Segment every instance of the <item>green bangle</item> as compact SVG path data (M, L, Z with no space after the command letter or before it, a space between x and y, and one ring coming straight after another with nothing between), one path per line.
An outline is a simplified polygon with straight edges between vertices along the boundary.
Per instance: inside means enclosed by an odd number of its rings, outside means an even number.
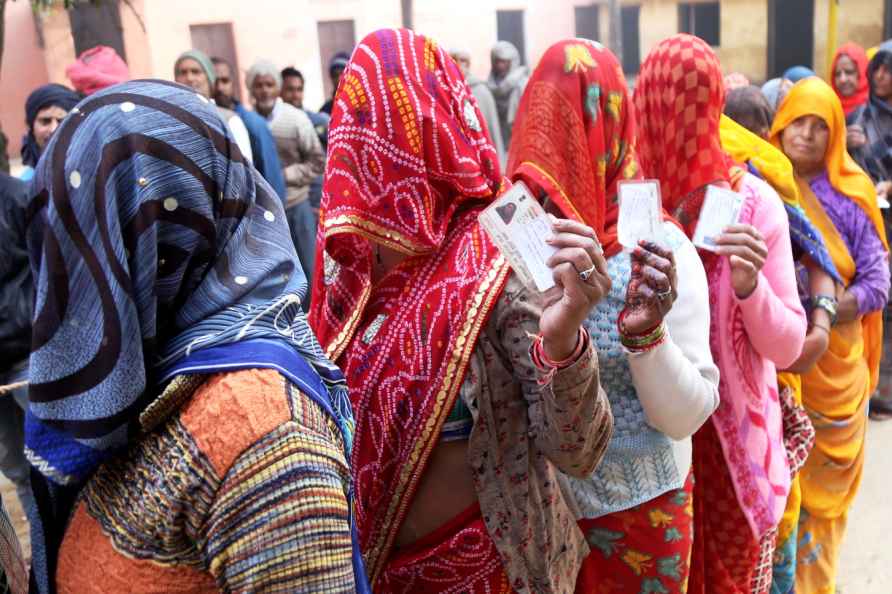
M645 335L631 336L623 334L620 335L621 344L626 348L633 351L647 350L657 345L665 338L666 332L665 323L661 323L653 330Z

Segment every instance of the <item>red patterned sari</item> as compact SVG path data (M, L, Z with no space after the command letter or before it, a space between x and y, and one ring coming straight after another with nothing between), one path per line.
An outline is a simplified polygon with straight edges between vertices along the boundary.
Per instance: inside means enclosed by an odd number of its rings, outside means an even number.
M429 592L472 591L467 585L480 583L485 591L504 577L499 557L479 517L459 517L462 526L449 526L435 534L440 543L421 542L394 555L393 544L448 413L453 407L477 338L507 279L508 268L477 222L479 211L493 198L501 183L498 158L472 95L455 63L434 41L405 30L380 30L364 38L354 51L334 99L310 319L324 350L346 373L356 420L352 460L356 483L356 517L363 557L376 591L403 591L406 581ZM372 285L373 243L380 244L410 256ZM430 544L441 560L458 559L446 572L422 570L408 575L431 558L422 552ZM478 552L474 561L491 573L482 577L460 562L464 549Z

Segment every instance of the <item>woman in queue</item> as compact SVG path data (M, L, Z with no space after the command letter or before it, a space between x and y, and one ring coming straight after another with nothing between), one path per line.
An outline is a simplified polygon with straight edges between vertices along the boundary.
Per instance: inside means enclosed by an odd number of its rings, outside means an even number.
M588 477L602 457L613 429L609 404L599 382L597 355L581 323L611 288L604 258L592 228L572 220L555 220L551 245L558 249L549 262L557 286L543 295L523 285L478 223L479 214L507 185L483 120L457 64L434 41L407 30L386 29L367 35L354 51L334 99L310 321L327 353L344 369L357 419L353 456L356 481L356 516L361 548L375 592L570 592L589 549L557 480L560 473Z
M689 237L696 229L708 185L716 185L742 194L745 199L737 223L727 227L716 243L715 251L699 250L708 278L711 318L711 352L721 374L719 408L693 438L694 500L694 542L688 591L696 594L767 592L770 585L775 532L783 513L791 481L783 438L781 409L778 400L776 370L793 364L801 353L806 332L806 317L798 298L787 219L781 201L767 184L734 165L722 148L718 129L725 98L719 61L710 47L694 35L679 34L659 43L643 62L634 97L639 134L639 151L644 176L660 179L664 204Z
M573 499L582 517L579 523L592 549L576 583L578 593L625 592L685 592L693 535L692 505L691 436L708 418L718 405L718 370L712 360L709 343L709 298L705 272L693 244L676 224L667 220L659 231L661 238L624 250L617 240L619 182L642 179L635 148L635 121L627 85L615 55L596 42L574 39L554 43L545 53L527 85L515 126L509 163L512 178L525 182L555 214L580 221L595 229L603 245L612 288L584 322L597 351L602 383L610 401L616 427L604 458L593 474L584 478L563 477L565 490Z

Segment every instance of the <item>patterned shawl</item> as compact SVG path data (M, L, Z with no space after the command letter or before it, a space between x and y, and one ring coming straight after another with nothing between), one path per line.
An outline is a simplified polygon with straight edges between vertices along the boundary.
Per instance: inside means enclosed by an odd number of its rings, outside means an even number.
M444 421L454 403L478 335L507 278L508 267L476 222L481 208L496 195L501 181L497 156L474 99L454 61L434 41L404 29L383 29L366 36L354 51L335 96L329 139L328 167L324 181L310 321L326 351L344 369L357 417L352 461L356 480L356 516L362 550L372 581L382 570ZM383 245L410 256L372 286L373 243Z
M691 237L695 229L707 184L721 180L739 189L745 175L722 149L719 129L724 99L724 89L719 61L710 47L701 39L680 33L658 44L643 62L634 96L639 132L639 149L644 176L660 178L664 203ZM711 344L713 357L720 370L720 405L712 417L740 506L756 539L778 523L782 515L790 480L782 438L777 388L763 381L769 362L755 350L746 333L741 312L731 288L728 259L701 251L710 284ZM754 205L749 200L741 213L741 220L752 220Z
M663 204L682 226L691 237L698 221L707 183L730 180L729 168L732 163L722 148L719 135L719 123L724 105L725 90L719 61L712 49L701 39L687 34L677 34L655 46L642 65L634 94L635 117L638 127L638 154L644 176L660 179Z
M867 55L864 49L856 43L849 42L839 47L834 56L830 71L830 80L834 90L840 99L846 117L856 109L867 102L869 94L868 61ZM838 61L843 56L849 57L855 64L858 72L858 86L855 93L849 96L843 96L836 87L835 74Z
M159 421L159 376L195 351L261 339L285 345L310 364L326 383L329 410L334 409L344 429L349 423L346 389L338 369L325 358L299 308L307 285L293 249L280 200L243 157L213 105L185 87L158 81L137 81L98 92L74 109L54 136L36 172L29 212L29 245L36 290L30 370L30 406L26 421L26 453L37 472L31 474L38 506L31 518L35 579L42 592L53 592L56 555L76 493L99 465L148 430L147 417Z
M595 230L608 256L615 255L621 248L617 240L616 229L618 215L617 182L623 179L641 178L635 152L635 123L625 78L615 56L597 42L578 39L557 42L546 51L528 83L518 114L508 165L512 179L522 180L531 188L544 190L566 215L590 226Z

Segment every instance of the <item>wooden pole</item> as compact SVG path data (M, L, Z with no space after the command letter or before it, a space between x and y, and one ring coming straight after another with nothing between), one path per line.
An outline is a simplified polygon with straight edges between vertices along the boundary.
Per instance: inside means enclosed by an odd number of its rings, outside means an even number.
M839 4L839 0L829 0L828 15L828 25L826 51L826 80L832 80L833 74L832 70L833 58L837 48L838 12Z

